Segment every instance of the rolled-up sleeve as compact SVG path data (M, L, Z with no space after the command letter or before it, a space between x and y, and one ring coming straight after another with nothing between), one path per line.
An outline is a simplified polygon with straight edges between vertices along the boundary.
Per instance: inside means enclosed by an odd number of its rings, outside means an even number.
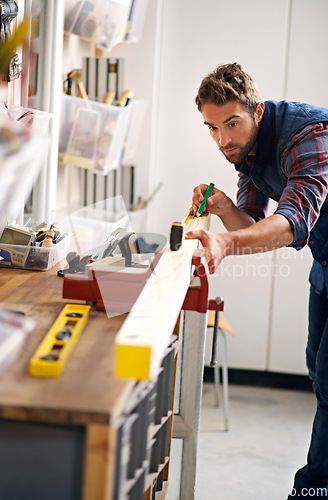
M266 215L269 198L263 193L256 188L252 181L250 177L243 173L239 172L238 186L237 197L237 206L241 209L248 213L256 222L266 217Z
M293 138L282 155L282 169L288 180L285 188L280 198L275 214L281 214L288 220L293 229L294 239L290 246L299 250L307 244L310 232L319 217L321 207L327 195L328 187L328 125L317 124L307 127Z

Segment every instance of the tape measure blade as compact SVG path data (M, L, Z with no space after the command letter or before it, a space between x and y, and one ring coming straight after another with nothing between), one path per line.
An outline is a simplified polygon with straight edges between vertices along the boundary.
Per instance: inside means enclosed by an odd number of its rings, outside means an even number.
M188 215L185 221L185 224L187 224L191 222L194 218L194 215L190 214L191 215Z

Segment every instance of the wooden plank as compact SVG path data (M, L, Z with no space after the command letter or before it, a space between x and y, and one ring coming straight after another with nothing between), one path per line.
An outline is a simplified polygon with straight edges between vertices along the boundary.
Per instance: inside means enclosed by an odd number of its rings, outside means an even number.
M130 377L138 379L153 379L156 375L160 366L164 351L167 346L181 309L187 291L190 283L192 256L198 244L198 240L184 240L180 250L172 252L167 247L160 260L130 312L115 339L115 365L114 372L117 377ZM194 218L188 225L188 230L202 228L207 229L209 225L209 216Z
M85 267L85 272L87 275L89 270L90 271L94 269L99 270L106 270L110 266L124 267L125 265L125 258L120 256L116 257L110 256L103 258L91 263L87 264Z

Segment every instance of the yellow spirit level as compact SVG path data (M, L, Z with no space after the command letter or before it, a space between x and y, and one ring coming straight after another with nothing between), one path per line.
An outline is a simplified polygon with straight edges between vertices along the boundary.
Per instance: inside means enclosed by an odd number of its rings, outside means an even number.
M30 360L30 374L35 376L56 377L61 374L81 334L87 322L89 314L90 306L85 305L67 304L64 308L50 329L34 354Z

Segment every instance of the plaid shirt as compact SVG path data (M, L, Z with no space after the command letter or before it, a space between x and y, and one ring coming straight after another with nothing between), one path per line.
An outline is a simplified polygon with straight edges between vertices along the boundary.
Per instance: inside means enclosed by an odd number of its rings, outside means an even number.
M294 240L291 246L299 250L308 243L311 230L316 223L321 213L328 210L328 203L325 203L328 190L328 125L319 123L306 126L291 139L283 153L280 167L285 181L278 187L268 180L267 184L272 193L264 193L257 188L252 180L251 173L253 157L249 157L245 160L243 172L239 171L239 177L237 199L237 206L251 215L257 221L265 217L269 198L273 199L279 203L275 213L286 217L294 230ZM276 192L282 190L282 195Z

